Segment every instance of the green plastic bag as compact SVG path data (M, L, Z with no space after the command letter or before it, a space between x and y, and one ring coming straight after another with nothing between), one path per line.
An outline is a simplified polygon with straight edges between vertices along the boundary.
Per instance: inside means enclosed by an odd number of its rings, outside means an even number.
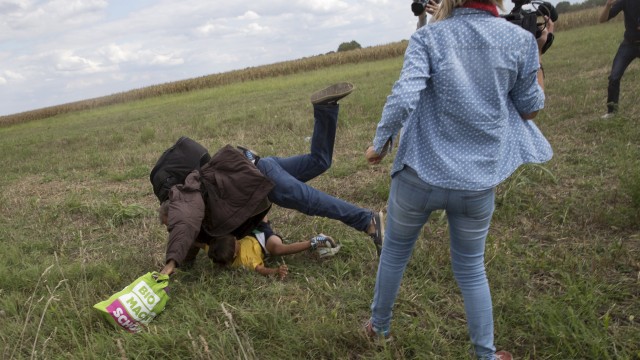
M157 272L150 272L137 279L121 291L111 296L108 300L97 303L93 307L103 315L107 321L132 333L139 332L164 309L169 297L167 293L168 289L169 276L161 274Z

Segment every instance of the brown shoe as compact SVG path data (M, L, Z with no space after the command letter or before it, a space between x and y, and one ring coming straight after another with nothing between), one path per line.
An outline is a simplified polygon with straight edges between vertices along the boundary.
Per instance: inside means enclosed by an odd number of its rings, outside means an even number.
M371 319L370 319L364 324L363 329L365 334L368 338L372 339L381 343L386 343L392 341L392 338L389 331L379 331L378 329L374 328L372 324Z
M346 82L335 84L321 90L314 92L311 96L310 100L313 105L329 105L336 104L338 100L342 99L351 93L354 89L353 84Z
M507 351L502 350L495 353L495 359L498 360L512 360L513 358L511 353Z

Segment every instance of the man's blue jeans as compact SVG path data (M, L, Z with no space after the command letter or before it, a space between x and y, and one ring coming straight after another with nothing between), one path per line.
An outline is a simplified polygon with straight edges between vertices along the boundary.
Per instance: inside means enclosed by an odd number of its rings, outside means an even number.
M611 72L609 77L607 102L608 112L613 112L617 110L619 98L621 79L626 69L634 59L640 57L640 43L635 44L626 40L621 43L614 59Z
M392 310L406 266L410 258L415 243L431 213L435 210L442 209L446 210L450 234L450 250L453 273L463 296L469 332L476 354L480 358L492 358L495 353L493 327L492 302L484 264L485 243L494 208L494 189L479 191L465 191L445 189L431 186L421 180L412 168L406 167L393 176L388 204L385 237L378 270L373 301L371 306L373 327L382 330L389 330L392 314Z
M311 216L320 216L338 220L360 231L365 231L371 222L372 214L371 210L364 209L320 191L306 184L310 180L325 172L331 165L336 133L339 105L314 105L314 130L311 140L310 153L286 158L272 157L261 158L257 163L257 167L265 176L273 181L275 186L268 196L269 200L282 207L296 210Z

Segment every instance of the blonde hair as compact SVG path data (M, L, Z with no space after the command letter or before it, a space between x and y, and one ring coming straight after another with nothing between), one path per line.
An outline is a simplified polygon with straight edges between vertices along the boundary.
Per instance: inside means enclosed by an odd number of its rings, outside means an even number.
M463 6L467 1L475 1L489 4L497 6L499 9L504 10L503 4L503 0L442 0L437 10L434 15L434 21L438 21L443 20L451 16L454 8Z

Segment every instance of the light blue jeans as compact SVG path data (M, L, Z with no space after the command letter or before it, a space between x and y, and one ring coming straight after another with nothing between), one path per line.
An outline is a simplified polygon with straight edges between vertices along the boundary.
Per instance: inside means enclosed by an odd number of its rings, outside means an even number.
M484 264L485 243L494 209L494 188L482 191L468 191L452 190L431 186L420 179L412 168L406 167L393 176L388 204L384 242L379 264L373 301L371 305L373 326L381 331L389 329L392 316L392 310L406 266L410 258L415 243L432 211L440 209L446 210L450 233L450 250L453 273L463 296L468 327L472 344L478 358L486 358L493 359L495 353L492 302Z
M373 214L371 210L362 208L340 199L327 194L306 184L306 182L322 174L331 166L337 127L339 105L314 105L314 129L311 141L309 153L285 158L277 157L266 157L259 160L256 166L266 177L273 181L275 186L268 195L270 201L282 207L297 210L307 215L325 217L339 221L359 231L366 231L371 221Z

